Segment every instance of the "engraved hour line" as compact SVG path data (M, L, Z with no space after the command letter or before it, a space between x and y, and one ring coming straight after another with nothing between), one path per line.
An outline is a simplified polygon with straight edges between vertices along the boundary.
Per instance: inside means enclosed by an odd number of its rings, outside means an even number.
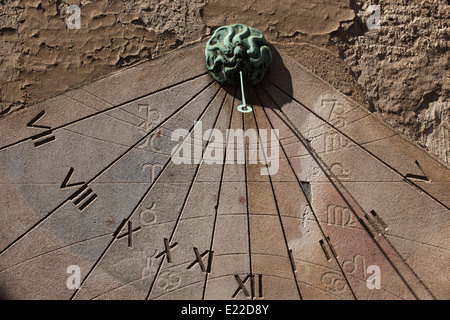
M197 164L194 175L192 179L188 190L179 213L173 229L169 239L167 240L170 242L175 234L179 222L183 213L189 197L192 190L193 185L199 172L200 164ZM151 284L145 300L149 300L152 290L159 275L164 260L162 260L159 265L156 273ZM221 105L216 117L214 123L212 127L215 128L220 115L223 110L223 107L227 94L224 94L223 100L221 101ZM210 136L205 145L202 151L202 156L204 157L207 149L211 140L212 130ZM217 97L220 90L218 90L212 99L208 103L206 108L204 112L205 112ZM192 131L195 125L194 125L191 130Z
M376 232L380 235L381 235L387 230L387 226L376 213L374 210L370 210L371 216L367 215L369 214L364 213L364 216L369 223Z
M303 300L302 296L295 271L296 271L294 260L292 256L292 250L290 250L286 234L281 215L280 210L277 199L275 190L273 185L273 181L270 173L268 176L277 212L279 222L282 232L284 242L291 264L291 268L293 276L293 279L295 282L297 290L300 300ZM264 149L261 135L259 138L260 142L260 146L264 157L265 165L268 171L270 170L268 166L267 155L268 150ZM259 132L259 127L257 118L255 108L253 108L253 116L257 132ZM254 104L252 100L252 94L250 94L250 99L253 107ZM255 95L257 93L253 90ZM267 115L266 120L268 121ZM270 138L273 139L273 137ZM258 98L260 101L259 97ZM309 187L309 182L308 185Z
M108 114L104 115L119 122L121 122L127 125L135 126L140 127L135 124L131 122L125 120L111 114L106 113ZM145 120L127 110L120 107L118 110L119 111L123 112L136 118L139 120ZM91 109L98 110L72 97L65 94L65 97L83 105ZM82 90L86 93L93 96L94 97L113 107L115 107L110 103L91 93L83 89L80 90ZM81 134L81 133L65 128L65 130L66 130L73 133ZM126 145L122 145L122 144L117 143L115 144L120 145L126 147L128 147ZM98 140L105 141L105 140L98 139ZM87 137L94 138L90 136L89 136ZM68 125L63 125L66 126Z
M70 299L73 300L78 292L91 274L105 255L112 245L117 235L116 232L113 235L111 240L100 256L81 282L79 289L76 289ZM161 174L151 183L151 184L132 210L127 218L121 223L122 228L126 220L128 222L140 206L149 193L153 188L153 187L160 178ZM214 82L211 83L188 101L183 106L187 105L199 95L208 87ZM198 118L198 120L202 118L205 113L210 105L211 102L209 102ZM162 174L169 165L171 161L167 161L164 167L161 171ZM214 100L215 96L218 94L219 90L218 89L215 95L211 101ZM189 131L191 133L194 127L192 125ZM182 143L177 147L180 148L183 143ZM158 273L161 263L158 268ZM138 142L136 145L140 144ZM157 128L153 129L156 130Z
M337 253L335 252L334 248L330 239L331 238L327 236L326 239L327 239L327 243L332 253L332 255L336 257L337 258L339 257Z
M64 96L65 97L90 109L96 110L98 112L99 110L93 107L78 99L65 93ZM112 107L116 107L114 105L95 95L90 92L86 91L86 90L81 88L80 90L81 90L86 94L90 95L94 98L100 100L106 104ZM133 123L126 121L111 114L106 114L106 116L110 118L121 122L126 124L133 125L135 125ZM140 120L144 120L138 116L124 109L119 109L119 110Z
M216 204L214 208L215 212L211 238L209 251L213 251L214 238L216 229L217 222L218 210L223 181L225 165L226 154L224 151L223 156L222 167L217 198ZM228 125L228 129L231 129L231 125L232 121L236 94L237 90L237 87L235 87L235 91L231 103L230 116ZM205 300L205 295L208 278L208 274L206 272L203 287L202 296L202 300ZM229 135L227 135L227 142L228 144ZM231 97L230 95L226 95L226 98ZM224 105L225 103L226 100L224 100Z
M379 217L375 211L376 210L371 210L370 212L373 217L379 224L383 228L382 232L383 232L387 231L388 227L386 223Z
M326 257L327 261L330 261L331 259L331 258L324 244L324 242L322 238L320 241L319 239L319 243Z
M328 125L333 129L367 153L374 158L403 178L403 180L417 189L421 191L420 192L425 194L433 200L450 211L450 207L445 204L418 185L413 181L412 181L406 177L399 171L374 154L362 145L356 142L356 141L323 118L312 110L299 101L295 98L291 96L287 93L281 88L269 79L268 80L271 84L281 92L288 97L293 101L294 101L315 116L320 120ZM277 104L277 108L282 112L283 112L278 105ZM268 94L266 89L263 86L263 90ZM421 168L419 165L419 169L423 172Z
M291 170L294 174L294 176L307 201L309 207L319 229L324 238L328 239L319 221L315 210L312 206L311 201L308 197L307 193L302 183L299 179L286 152L282 143L280 143L281 149L288 163ZM341 273L345 280L354 299L357 300L357 298L348 280L336 255L333 249L333 257L339 268ZM274 129L274 126L269 116L268 116L264 106L257 92L256 88L253 88L257 97L258 97L260 103L268 121L272 129ZM292 133L298 138L298 134L293 130L292 130L291 126L287 125L284 119L277 115L283 122ZM266 94L272 101L281 112L281 109L275 101L261 85L259 87L263 89ZM300 139L299 140L302 144L306 143ZM309 153L309 149L307 148L307 149Z
M208 74L208 72L205 72L198 75L165 87L154 91L155 92L148 93L111 107L83 117L69 122L55 127L54 126L53 131L54 131L87 119L98 115L121 107L134 102L140 99L146 98L161 92L191 81L193 81L204 76ZM0 151L15 145L21 143L30 139L32 137L27 137L14 142L4 146L0 147ZM42 117L41 112L27 124L28 127L33 126L34 123ZM47 126L34 125L34 127L46 129L52 129ZM112 104L95 95L88 91L88 93L96 97L109 104ZM78 102L83 105L86 106L85 104L71 97L65 96L71 99ZM212 84L214 81L210 81L208 86Z
M97 99L112 107L114 107L115 106L111 103L97 96L92 93L87 91L84 89L79 89L81 90L85 93L92 96L92 97ZM118 117L112 114L106 114L108 117L123 123L134 126L135 124L132 123ZM77 99L69 95L65 94L64 95L64 96L91 109L93 109L99 111L91 106L85 104L84 102ZM145 120L143 119L137 115L125 109L119 108L119 111L123 112L139 120Z
M247 227L248 239L249 261L249 266L250 272L249 276L253 279L253 270L252 257L251 242L250 221L249 203L248 199L249 199L248 189L247 156L247 151L249 147L244 140L245 150L244 154L245 156L245 166L244 164L245 180L246 199ZM245 127L245 113L242 113L241 117L243 130L245 132L246 128ZM253 289L252 292L251 298L253 299ZM251 109L253 110L253 103L250 108ZM245 136L244 139L245 141Z
M40 253L34 256L27 259L11 265L6 268L1 270L0 273L4 272L9 269L16 267L22 264L27 263L34 259L45 256L45 255L53 253L59 250L64 249L70 248L70 247L79 245L81 243L86 242L97 239L109 236L112 234L108 233L105 233L107 234L103 234L81 240L65 246Z
M291 130L295 133L311 155L312 155L316 162L321 168L343 200L350 206L346 197L344 197L340 189L336 186L334 181L329 177L328 172L324 168L321 162L323 162L319 156L305 143L303 142L303 138L301 134L291 122L290 124L290 120L282 118L278 113L277 115L284 123L288 125ZM362 219L358 217L358 221L369 235L372 239L380 251L386 258L386 259L416 299L418 299L418 297L409 284L397 268L391 261L385 252L385 251L375 239L373 235L368 228L364 223ZM386 242L397 256L398 256L416 279L429 294L435 299L436 299L430 290L415 272L409 265L392 244L384 235L381 235L382 239L386 241ZM360 209L362 213L365 213L364 209L360 206L358 202L349 194L345 187L337 180L337 182L341 187L348 195ZM280 107L277 105L281 113L283 113ZM275 103L276 104L272 97L270 97ZM340 265L338 261L339 267ZM350 290L351 288L349 284Z
M336 186L334 181L330 179L328 172L324 168L320 161L320 157L304 142L303 137L296 129L294 131L295 126L290 123L289 119L285 119L280 114L276 114L279 119L285 123L288 127L299 139L306 148L317 164L328 178L331 183L344 201L350 206L347 199L343 195L340 189ZM413 295L418 299L417 295L415 293L394 264L391 261L379 244L374 238L370 232L369 234L380 252L387 258L387 260L396 272ZM410 271L422 285L427 291L430 295L434 297L433 295L427 287L410 266L406 262L398 252L393 246L389 240L382 236L382 237L389 245L394 252L396 254L401 258ZM336 261L338 264L347 282L352 293L356 300L356 298L346 276L342 269L342 267L335 256ZM263 87L263 89L266 93L275 104L278 110L283 114L282 110L274 100L267 92ZM319 227L324 235L324 233L313 209L313 213L319 226ZM358 206L362 212L365 212L357 202L349 195ZM368 233L368 228L363 223L362 225ZM287 157L287 159L290 164L290 160ZM292 168L296 176L295 170ZM342 189L346 190L345 188Z
M415 298L418 299L418 297L409 284L397 268L391 261L386 254L384 250L376 240L365 224L363 223L362 219L358 218L358 220L361 224L365 230L373 240L375 244L383 255L384 255L389 263L398 275ZM386 241L386 242L394 252L402 261L407 268L416 279L434 300L436 298L427 286L409 265L392 244L384 235L381 235L382 239ZM328 173L324 170L322 165L319 161L320 157L312 150L308 146L302 139L301 134L295 131L293 131L300 139L300 140L307 149L309 153L313 156L316 162L321 168L335 188L337 192L341 195L342 199L349 205L348 201L342 194L340 190L336 186L334 181L329 178ZM347 191L347 193L352 200L353 200L363 213L365 212L358 203L338 181L342 188ZM285 122L290 120L283 119L280 115L277 114L278 117L293 130L292 127L296 128L292 124ZM348 285L353 295L353 290L347 281ZM338 260L337 262L342 272L342 268ZM278 108L282 114L282 110L278 107ZM344 275L345 279L347 280L347 277ZM275 103L276 104L272 97L270 97Z
M324 168L321 162L323 162L321 159L304 140L304 138L292 123L283 115L276 113L277 117L296 135L308 151L322 171L328 178L328 179L335 189L340 195L343 200L350 206L346 197L344 197L340 189L336 186L335 182L330 178L328 173ZM382 238L399 257L405 265L427 292L435 299L435 297L425 284L410 266L389 240L383 235L381 235ZM387 259L387 260L399 276L416 299L419 299L403 276L397 268L391 261L379 244L371 234L369 234L380 251ZM336 182L346 191L348 195L364 214L364 210L339 181ZM266 89L263 86L262 88L266 93L268 97L272 100L281 114L283 114L283 112L279 106L275 101L268 93ZM313 209L312 211L321 231L325 235ZM299 102L280 89L279 90L283 93L295 101L300 104ZM346 280L352 293L356 299L352 289L349 284L344 274ZM336 256L335 258L342 272L343 271ZM291 165L291 168L298 180L297 175ZM289 163L291 161L286 157ZM308 110L310 109L304 107Z
M115 164L118 161L132 150L148 136L161 127L174 116L181 111L184 107L188 105L200 95L204 92L212 85L213 85L214 81L211 81L202 89L176 110L156 127L131 146L120 155L108 165L87 182L85 183L88 184L93 181ZM23 237L38 226L55 212L61 207L68 201L72 199L69 197L63 201L46 215L38 221L30 228L12 242L2 250L0 251L0 255L2 254ZM216 93L217 94L220 88L219 88Z
M292 249L289 249L289 259L292 267L294 271L294 274L296 270L297 271L296 265L295 264L295 260L293 254Z

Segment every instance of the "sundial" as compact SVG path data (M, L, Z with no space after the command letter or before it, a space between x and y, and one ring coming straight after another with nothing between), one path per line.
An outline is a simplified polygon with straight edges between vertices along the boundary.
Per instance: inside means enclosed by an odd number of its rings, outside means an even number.
M376 299L448 299L449 241L450 169L387 126L364 108L310 72L277 47L254 40L260 36L241 26L223 29L218 41L225 41L232 50L223 54L240 55L233 66L225 62L229 76L215 78L205 64L205 49L215 43L199 43L75 89L13 114L0 120L0 220L0 294L3 299L244 300ZM256 49L247 43L249 36L257 45ZM252 58L253 69L244 66Z

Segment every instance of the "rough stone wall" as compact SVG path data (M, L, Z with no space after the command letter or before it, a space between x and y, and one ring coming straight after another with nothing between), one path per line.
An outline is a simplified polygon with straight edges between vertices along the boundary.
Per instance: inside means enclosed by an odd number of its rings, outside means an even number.
M450 163L450 107L449 38L450 8L448 0L391 0L369 1L353 1L352 6L356 14L355 21L342 23L340 30L332 34L331 38L341 50L341 55L364 92L371 107L389 124L445 162ZM368 30L365 20L373 13L365 11L370 4L379 4L381 11L381 28Z
M144 60L151 59L177 47L184 43L198 40L204 33L205 27L200 18L199 11L202 2L185 0L142 1L100 1L72 0L68 1L54 0L0 0L0 67L3 72L0 75L0 113L7 113L102 77L116 70ZM78 5L81 9L81 28L69 30L66 25L68 5Z
M0 116L43 100L137 63L157 57L173 49L206 38L220 25L235 23L245 23L262 31L271 43L276 43L309 69L358 102L366 103L388 123L444 161L449 162L450 147L449 136L449 26L450 8L447 0L377 1L349 0L315 0L311 1L289 0L280 1L257 0L131 0L127 1L109 0L0 0ZM368 30L365 22L367 18L366 7L371 4L379 4L381 8L381 30ZM67 18L66 8L70 5L78 5L81 9L81 30L68 30L65 22Z

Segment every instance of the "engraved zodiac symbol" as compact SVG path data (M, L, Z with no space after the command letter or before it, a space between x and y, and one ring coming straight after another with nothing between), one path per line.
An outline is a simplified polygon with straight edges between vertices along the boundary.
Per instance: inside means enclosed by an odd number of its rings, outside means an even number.
M326 133L324 136L324 147L326 152L335 151L346 147L349 145L348 140L344 136L337 132L335 128L343 128L347 125L346 119L342 117L346 110L346 106L342 103L338 101L338 99L331 95L327 95L320 100L320 106L326 113L329 109L328 117L328 121L331 126L326 125Z
M331 272L325 272L321 277L321 281L329 291L336 293L341 293L345 291L346 287L346 283L344 279L339 273Z
M153 202L150 208L145 208L140 212L139 217L140 221L142 225L147 226L156 223L156 215L154 211L156 204Z
M180 285L181 281L181 280L180 276L179 276L173 272L169 271L161 273L161 274L158 280L157 285L158 288L163 289L167 292L171 291L175 289Z
M153 257L157 252L157 250L155 250L155 251L151 256L146 258L146 264L142 271L141 282L146 279L152 276L157 273L158 267L156 263L157 259Z
M348 146L349 146L348 140L344 136L337 132L333 128L329 127L328 129L327 127L327 132L324 137L325 151L327 152L336 151L344 148ZM344 126L341 122L337 122L340 126ZM337 127L339 126L334 126Z
M351 226L355 224L355 220L352 220L353 214L351 210L349 208L345 207L337 206L333 205L329 205L327 209L327 224L330 225L334 225L343 227L346 226Z
M320 103L320 107L326 110L330 110L330 114L329 119L331 115L338 99L330 97L330 95L326 95L326 96L322 98Z
M144 171L147 169L145 168L150 168L151 174L151 183L153 183L155 179L155 172L158 167L161 171L163 168L164 167L160 164L156 163L157 164L145 163L142 167L142 171Z
M362 277L365 281L366 277L366 270L365 263L366 265L365 259L364 257L358 254L356 254L353 258L353 260L347 260L343 262L342 267L345 273L352 275L356 275L359 266L358 261L359 260L361 264L360 266L362 270Z
M162 128L159 130L151 136L147 136L141 143L137 145L137 148L142 149L143 149L149 145L150 145L150 150L155 153L162 154L162 152L159 148L155 147L155 139L163 137L163 130Z
M356 276L360 266L361 272L362 277L366 282L368 289L381 289L381 268L377 265L369 265L366 270L366 261L364 257L358 254L353 257L353 260L347 260L343 262L342 267L345 273ZM358 265L358 259L361 262ZM371 275L367 278L368 273Z
M346 106L333 95L325 95L320 101L320 107L325 110L328 111L329 109L328 119L326 120L331 121L334 117L334 116L338 117L343 114L344 114L346 110Z
M349 178L349 173L348 171L344 169L343 165L339 163L335 163L331 165L330 169L335 176L340 180L348 180Z
M160 115L158 110L157 109L153 109L148 105L138 105L138 109L140 113L144 108L146 111L145 120L139 125L141 132L146 133L148 133L153 123L160 121Z

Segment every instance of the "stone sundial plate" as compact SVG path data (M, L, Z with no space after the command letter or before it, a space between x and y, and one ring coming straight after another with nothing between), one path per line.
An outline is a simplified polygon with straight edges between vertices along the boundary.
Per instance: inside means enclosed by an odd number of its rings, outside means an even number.
M450 299L446 272L449 268L449 204L450 170L381 122L366 110L308 71L284 53L273 48L274 58L263 82L245 88L245 96L253 111L245 114L237 111L243 97L235 86L221 86L210 77L204 65L204 43L177 51L167 56L129 69L63 94L6 117L0 121L0 296L5 299L268 299ZM239 132L248 135L248 144L240 144ZM237 137L232 145L228 137Z

